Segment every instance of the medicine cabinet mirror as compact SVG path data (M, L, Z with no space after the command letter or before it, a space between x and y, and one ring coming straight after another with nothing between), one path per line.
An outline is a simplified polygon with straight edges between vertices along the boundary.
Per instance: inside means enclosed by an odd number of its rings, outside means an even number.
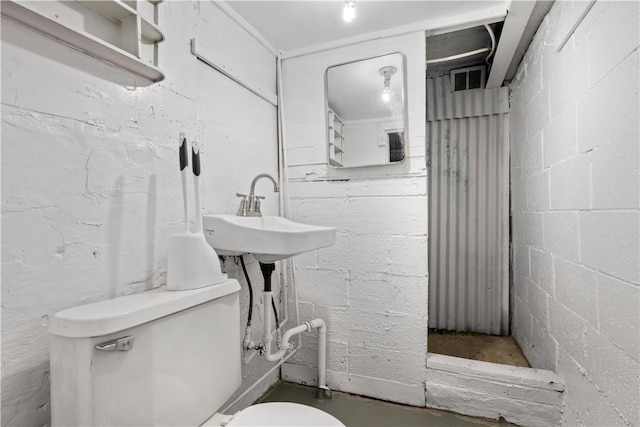
M406 154L406 92L405 59L404 54L394 53L381 56L329 67L326 72L325 84L326 94L328 163L335 168L385 165L402 162Z

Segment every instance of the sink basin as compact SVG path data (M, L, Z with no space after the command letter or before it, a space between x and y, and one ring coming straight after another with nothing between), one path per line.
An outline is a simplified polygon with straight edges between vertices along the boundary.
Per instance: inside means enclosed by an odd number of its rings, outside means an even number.
M217 214L215 215L203 215L204 232L207 241L216 251L220 255L238 255L248 253L253 254L257 260L264 263L276 261L319 248L327 247L335 244L336 228L310 225L294 222L278 216L246 217L227 214Z

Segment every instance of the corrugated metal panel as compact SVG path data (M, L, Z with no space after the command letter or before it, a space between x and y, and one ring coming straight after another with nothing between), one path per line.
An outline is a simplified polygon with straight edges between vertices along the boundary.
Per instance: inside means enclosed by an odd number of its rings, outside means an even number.
M507 86L493 89L477 89L453 92L451 90L449 75L432 79L427 79L427 122L438 120L483 116L495 114L501 114L509 112L509 95Z
M503 335L509 333L508 242L508 196L509 192L508 159L508 132L509 114L505 113L486 116L427 122L429 193L429 328L478 332Z

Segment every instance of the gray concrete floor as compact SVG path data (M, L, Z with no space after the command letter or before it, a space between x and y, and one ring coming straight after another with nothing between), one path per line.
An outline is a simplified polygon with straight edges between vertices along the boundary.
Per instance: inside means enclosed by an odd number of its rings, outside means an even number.
M334 416L347 426L365 426L370 427L381 426L458 426L462 427L505 426L512 426L513 424L499 421L465 416L445 411L402 405L334 391L331 399L317 400L316 395L316 388L281 381L265 393L256 403L273 402L290 402L303 404L320 409Z

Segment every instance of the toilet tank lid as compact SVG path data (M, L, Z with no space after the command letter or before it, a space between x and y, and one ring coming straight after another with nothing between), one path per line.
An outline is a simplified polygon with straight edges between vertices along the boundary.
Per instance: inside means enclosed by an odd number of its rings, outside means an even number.
M240 291L240 286L237 280L229 279L224 282L214 285L192 290L169 291L164 287L140 293L70 308L56 313L50 321L49 332L55 335L73 338L99 337L134 327L178 312L231 294Z

